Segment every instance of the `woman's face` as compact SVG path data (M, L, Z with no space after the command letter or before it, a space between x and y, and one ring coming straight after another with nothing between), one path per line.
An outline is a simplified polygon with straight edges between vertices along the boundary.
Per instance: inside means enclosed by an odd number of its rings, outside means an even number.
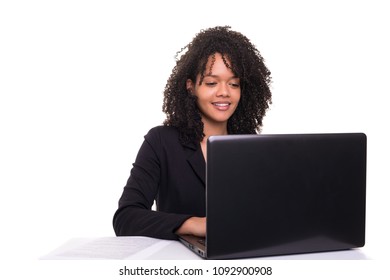
M198 74L195 85L191 80L187 80L187 87L192 93L196 95L198 99L197 101L203 122L205 126L227 124L228 119L232 116L238 105L241 95L240 82L239 78L235 76L231 69L226 66L220 53L216 53L214 64L212 57L209 57L204 77L202 83L198 85L202 75ZM225 57L225 60L229 66L231 62Z

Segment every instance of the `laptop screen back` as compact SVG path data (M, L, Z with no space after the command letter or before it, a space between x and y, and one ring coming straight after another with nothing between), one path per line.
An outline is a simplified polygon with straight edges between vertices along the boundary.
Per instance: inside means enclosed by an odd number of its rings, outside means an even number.
M321 134L214 136L209 138L207 151L206 190L207 218L207 258L234 258L338 250L364 246L365 238L366 145L366 136L360 132L347 134Z

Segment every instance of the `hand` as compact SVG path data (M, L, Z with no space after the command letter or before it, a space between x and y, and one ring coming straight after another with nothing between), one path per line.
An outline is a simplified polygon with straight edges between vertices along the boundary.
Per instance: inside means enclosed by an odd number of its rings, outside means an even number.
M206 218L204 217L192 217L188 219L187 219L176 232L178 234L188 234L197 236L201 237L205 237L206 233Z

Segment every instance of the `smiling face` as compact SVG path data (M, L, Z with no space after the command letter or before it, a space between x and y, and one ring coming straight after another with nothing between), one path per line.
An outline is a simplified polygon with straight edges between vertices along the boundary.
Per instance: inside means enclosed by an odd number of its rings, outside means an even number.
M187 87L193 94L197 96L197 104L201 114L205 129L213 127L219 127L223 126L226 131L228 119L232 116L238 105L241 94L240 82L239 78L235 76L231 69L227 67L224 61L224 59L229 66L230 62L226 57L223 58L221 54L217 53L213 56L209 57L203 79L200 84L201 77L198 73L195 84L191 80L187 80Z

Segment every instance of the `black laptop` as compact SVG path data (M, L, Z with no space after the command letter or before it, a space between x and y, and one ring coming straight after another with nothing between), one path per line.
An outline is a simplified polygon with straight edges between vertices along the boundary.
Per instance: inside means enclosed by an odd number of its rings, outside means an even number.
M206 189L207 236L205 240L192 236L180 236L180 240L189 248L204 258L213 259L229 259L341 250L362 247L365 243L366 168L366 135L362 133L339 133L337 134L247 135L213 136L208 139L207 148Z

